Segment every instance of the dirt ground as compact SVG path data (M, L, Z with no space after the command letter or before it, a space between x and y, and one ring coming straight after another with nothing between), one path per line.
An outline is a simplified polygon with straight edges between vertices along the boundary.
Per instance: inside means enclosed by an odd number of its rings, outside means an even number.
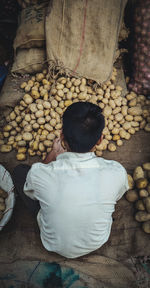
M125 264L134 274L138 280L137 287L148 288L150 283L150 277L146 270L140 270L145 268L139 264L141 260L149 256L150 246L150 236L142 231L139 224L134 219L134 208L132 204L128 203L124 197L116 204L116 210L113 216L114 220L110 237L107 243L99 249L91 253L89 257L107 257L107 259L113 259L116 261L120 261L120 265ZM37 260L51 262L63 263L71 265L70 261L54 253L50 253L43 248L40 239L39 231L36 220L30 214L18 196L16 198L16 202L12 218L0 233L0 265L3 263L10 263L18 260ZM124 145L115 152L110 152L106 151L103 156L104 158L117 160L126 168L128 172L132 172L136 165L140 165L145 162L150 161L150 134L143 131L140 131L133 135L129 141L125 141ZM11 173L13 169L18 163L15 157L15 151L8 154L0 154L0 163L6 167ZM77 265L81 268L85 267L83 263L87 261L87 257L82 257L77 259L73 265ZM33 157L26 160L26 163L31 164L41 159ZM128 281L123 283L129 283L129 278ZM120 285L120 287L125 287Z
M148 261L145 257L149 257L150 245L150 236L142 231L139 223L134 220L134 208L132 204L128 203L124 197L117 203L115 212L113 216L114 222L113 222L111 234L108 242L99 249L95 251L88 256L79 258L74 263L54 253L50 253L43 248L40 239L39 231L36 220L30 214L18 196L16 196L16 201L12 217L9 222L0 233L0 267L2 267L4 263L13 263L18 260L31 261L41 261L62 263L74 267L78 267L82 273L85 268L85 263L90 262L93 257L99 257L98 263L101 264L101 257L106 257L108 262L112 259L115 261L119 261L116 267L125 264L133 274L130 279L130 281L123 275L119 283L126 283L126 286L121 286L124 284L117 284L113 287L117 288L130 286L134 276L137 281L137 287L144 288L150 287L150 273L139 269L143 269L140 263L142 262L142 265L147 265ZM128 141L125 140L122 147L118 147L117 151L113 152L105 151L103 157L107 159L112 159L118 161L126 168L128 173L132 172L137 165L150 161L150 133L143 131L139 131ZM21 164L16 159L14 150L10 154L0 154L0 163L11 173L16 165ZM14 102L14 98L21 97L20 91L17 90L17 83L14 82L14 93L13 95L8 92L9 96L9 105ZM30 157L23 163L31 164L42 160L37 157ZM88 275L94 275L92 263L89 265ZM100 277L103 278L104 276L97 271L96 277ZM5 99L5 95L3 94L1 100L1 104ZM125 275L129 274L126 270ZM108 278L113 276L107 275ZM108 287L106 286L97 286L100 287ZM8 79L6 82L10 84ZM10 87L11 92L11 84Z

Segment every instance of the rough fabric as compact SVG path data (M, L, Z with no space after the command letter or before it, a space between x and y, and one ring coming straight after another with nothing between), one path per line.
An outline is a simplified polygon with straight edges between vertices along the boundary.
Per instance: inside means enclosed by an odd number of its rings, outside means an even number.
M46 59L45 49L39 48L33 48L29 49L20 49L17 54L14 61L11 71L13 73L24 74L29 73L33 73L38 72L42 70L44 66L43 66Z
M39 47L43 47L45 44L45 30L44 26L45 20L45 15L47 6L47 2L42 3L44 4L30 6L22 10L21 12L18 30L17 31L16 37L13 46L15 51L18 48L24 48Z
M112 71L114 56L118 41L118 37L126 0L111 0L113 1L105 0L95 0L91 1L85 0L62 0L64 1L54 0L56 1L51 1L49 7L46 19L46 39L47 57L51 68L63 69L66 73L77 74L83 77L94 80L101 84L109 78Z
M136 3L136 7L135 11L133 28L134 32L132 39L133 40L132 44L133 48L132 59L132 74L131 79L129 84L129 88L138 94L150 95L150 41L150 0L144 0L146 1L138 0Z

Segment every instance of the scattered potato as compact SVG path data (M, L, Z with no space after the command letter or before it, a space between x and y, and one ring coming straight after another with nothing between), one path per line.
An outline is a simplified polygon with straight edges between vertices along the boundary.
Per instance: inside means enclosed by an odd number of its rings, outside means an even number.
M136 205L135 206L137 210L144 211L145 209L145 208L144 204L142 200L138 200L137 202L136 200Z
M136 182L136 186L138 189L142 189L146 188L146 187L148 184L148 180L145 178L139 178L141 179L137 179Z
M150 232L150 221L147 221L142 224L142 228L144 232L149 234Z
M133 179L131 175L129 173L128 175L128 181L129 189L133 189L135 184Z
M136 167L133 173L133 177L134 181L135 181L141 178L144 178L144 172L141 166L137 166L139 167Z
M7 153L11 151L12 150L12 146L11 145L3 144L0 146L0 152L5 153Z
M142 198L144 198L148 196L149 194L147 190L145 189L140 189L139 192L139 196Z
M135 219L139 222L144 222L150 220L150 213L148 213L145 211L138 211L135 216Z
M130 202L134 202L138 200L138 194L136 190L128 190L126 193L126 199Z
M146 197L144 200L144 201L146 208L147 212L150 213L150 197Z
M122 87L115 84L117 71L114 67L111 79L99 87L95 88L93 81L83 78L79 79L74 77L58 77L54 79L49 79L46 70L31 77L30 81L21 83L21 89L24 89L25 93L22 100L6 118L7 123L3 129L2 136L2 141L1 145L10 145L6 148L0 148L1 152L8 152L15 149L19 155L22 152L18 152L20 148L25 148L26 152L22 154L28 153L33 156L34 154L42 156L46 151L46 147L41 145L40 143L50 139L42 133L43 129L47 131L49 136L52 133L55 137L59 135L62 128L62 120L61 118L66 108L73 103L80 101L88 101L97 105L103 109L103 113L105 117L106 128L103 134L104 135L103 144L96 146L96 155L101 156L104 150L115 151L117 147L123 145L123 139L128 140L137 130L142 129L149 130L150 117L148 107L150 103L142 94L138 96L132 92L123 97L121 95ZM35 142L40 135L43 135L38 139L39 147ZM15 140L9 139L11 136L16 136ZM31 133L31 135L27 137L25 133ZM21 134L23 138L19 138Z

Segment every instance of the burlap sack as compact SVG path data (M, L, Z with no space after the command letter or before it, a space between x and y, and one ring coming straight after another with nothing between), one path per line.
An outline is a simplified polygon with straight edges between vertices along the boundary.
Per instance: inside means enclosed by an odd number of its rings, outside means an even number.
M18 4L23 8L25 8L32 5L37 4L44 2L43 0L17 0Z
M41 71L43 69L46 58L45 49L41 48L33 48L29 49L20 49L17 54L14 61L11 71L13 73L23 74L30 73L30 74Z
M30 6L26 8L21 11L19 28L18 28L15 40L13 46L15 51L18 48L24 48L39 47L43 47L45 44L45 30L44 26L45 20L45 15L47 6L47 2L44 2L43 4Z
M46 39L47 57L49 61L50 68L64 69L66 73L76 74L97 81L98 83L102 83L108 79L111 75L115 52L118 41L118 36L124 10L126 0L95 0L91 1L85 0L64 0L62 1L56 0L49 3L48 12L46 18Z

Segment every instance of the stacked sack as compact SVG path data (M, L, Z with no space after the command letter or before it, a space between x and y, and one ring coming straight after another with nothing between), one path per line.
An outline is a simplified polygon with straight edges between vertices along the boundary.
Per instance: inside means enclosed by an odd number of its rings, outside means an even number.
M22 9L21 13L19 17L19 23L18 28L14 42L13 46L14 48L14 61L11 72L20 74L33 73L40 71L43 67L44 63L46 59L45 46L45 29L44 27L46 10L48 2L42 0L42 3L33 5L29 5L23 9ZM28 4L32 4L34 2L39 2L37 1L21 1L24 2L28 2Z
M150 0L141 1L143 0L139 0L135 3L137 4L135 11L134 20L134 39L132 61L132 66L133 68L131 80L129 84L129 88L133 91L138 94L144 94L145 96L150 95L150 51L149 47L150 43Z

